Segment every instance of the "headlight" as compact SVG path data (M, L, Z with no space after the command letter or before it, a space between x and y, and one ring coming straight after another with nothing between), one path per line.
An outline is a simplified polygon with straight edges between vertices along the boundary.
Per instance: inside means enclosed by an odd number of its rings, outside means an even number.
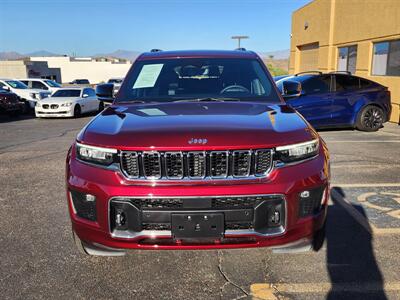
M70 107L72 104L72 102L67 102L69 103L63 103L62 102L61 107Z
M76 143L76 151L77 157L81 160L93 163L104 165L109 165L116 161L117 155L117 150L115 149L97 147L93 146L85 145L78 143Z
M37 107L41 107L41 104L37 101L35 105Z
M319 151L319 141L320 140L317 139L307 142L278 147L276 149L276 159L281 162L286 163L294 162L303 160L317 155Z

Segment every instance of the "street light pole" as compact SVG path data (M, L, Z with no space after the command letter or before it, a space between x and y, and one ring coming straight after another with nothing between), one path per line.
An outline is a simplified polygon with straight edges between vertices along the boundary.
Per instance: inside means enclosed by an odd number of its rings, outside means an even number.
M244 39L248 39L249 37L250 36L240 35L238 36L234 36L230 37L233 39L237 39L238 41L238 48L241 48L241 40Z

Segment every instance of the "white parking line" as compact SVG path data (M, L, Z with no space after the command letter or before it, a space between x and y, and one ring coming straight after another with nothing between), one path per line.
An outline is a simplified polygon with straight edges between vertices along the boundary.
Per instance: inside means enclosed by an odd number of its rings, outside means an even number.
M330 185L333 187L342 187L346 188L359 187L400 187L400 183L360 183L351 184L341 183L334 183Z
M271 300L280 299L276 294L283 293L295 293L299 294L304 293L327 293L331 291L334 292L348 292L364 294L368 297L367 293L379 292L383 291L390 292L395 292L400 291L400 282L388 282L382 283L378 282L352 283L336 283L332 284L331 282L318 282L316 283L278 283L274 284L264 283L256 283L251 285L250 288L251 294L254 300L256 299Z
M387 168L392 168L397 165L392 163L382 164L376 165L378 164L346 164L338 165L337 163L331 166L332 169L347 168ZM400 167L400 163L399 165L396 167Z
M375 140L331 140L323 139L328 143L400 143L400 138L399 136L399 140L381 140L383 141Z

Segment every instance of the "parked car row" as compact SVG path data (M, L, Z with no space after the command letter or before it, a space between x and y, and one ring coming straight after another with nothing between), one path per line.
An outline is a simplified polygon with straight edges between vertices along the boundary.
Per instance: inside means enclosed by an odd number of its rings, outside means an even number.
M366 131L375 131L382 127L383 123L389 121L391 110L390 93L387 88L375 82L352 75L346 72L337 72L324 74L317 71L312 71L289 75L275 76L274 80L286 102L302 114L304 118L316 128L351 127ZM1 100L0 112L16 115L35 109L36 117L69 117L100 109L104 106L103 101L107 101L107 99L98 100L93 89L86 86L90 82L86 79L77 79L70 83L80 86L72 88L63 87L57 82L47 79L35 78L17 79L8 79L0 78ZM118 93L124 78L110 78L107 83L112 90L114 96ZM299 91L298 93L289 94L285 91L289 88ZM17 97L9 95L13 92ZM60 102L67 102L68 106Z
M88 82L80 81L76 83L81 86L65 87L52 80L37 78L16 79L0 78L0 113L16 116L20 114L35 111L35 116L39 118L46 117L77 117L84 113L94 112L105 109L103 101L99 101L93 88L85 86Z

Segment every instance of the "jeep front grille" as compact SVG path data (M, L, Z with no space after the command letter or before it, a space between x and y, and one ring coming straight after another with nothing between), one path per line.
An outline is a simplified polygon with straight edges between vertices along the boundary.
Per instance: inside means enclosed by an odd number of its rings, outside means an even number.
M165 179L169 180L192 179L215 179L238 178L247 178L253 176L260 177L268 175L273 165L273 157L271 149L259 149L257 150L206 151L161 152L155 151L145 152L137 151L122 151L120 154L120 166L125 176L132 179Z

